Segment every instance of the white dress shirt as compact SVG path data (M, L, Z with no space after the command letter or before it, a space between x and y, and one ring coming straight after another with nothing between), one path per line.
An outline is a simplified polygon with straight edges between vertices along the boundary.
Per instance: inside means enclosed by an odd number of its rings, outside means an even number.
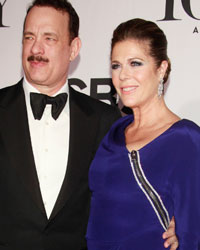
M39 120L34 119L30 103L30 92L40 93L40 92L27 82L26 78L24 76L23 86L24 90L28 116L28 120L30 132L32 146L35 163L44 205L46 210L47 216L49 218L54 206L56 201L63 182L66 171L68 158L69 144L70 117L69 116L69 90L67 82L65 84L55 95L62 93L67 93L68 95L67 103L59 116L55 121L51 115L51 105L46 105L42 118Z

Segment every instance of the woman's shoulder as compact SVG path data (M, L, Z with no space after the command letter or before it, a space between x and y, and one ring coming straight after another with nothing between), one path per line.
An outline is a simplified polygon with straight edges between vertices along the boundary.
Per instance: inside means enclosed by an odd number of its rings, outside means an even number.
M200 154L200 127L194 122L190 120L186 119L183 119L175 123L173 127L174 133L172 133L172 136L176 142L178 142L181 147L184 147L184 145L187 145L188 150L196 148L199 152Z
M192 136L195 136L200 137L200 127L194 122L190 120L186 119L184 119L180 120L177 124L177 129L181 132L182 132L186 135L194 137Z
M108 132L104 138L101 144L105 147L111 147L114 151L114 148L119 148L117 147L121 146L119 147L124 146L125 140L124 135L124 131L127 126L133 121L133 115L127 115L125 116L120 118L115 122L113 124Z
M173 168L172 174L173 173L175 178L180 182L184 183L186 177L189 184L189 178L192 182L194 179L193 173L197 173L200 178L200 168L199 170L200 164L200 127L194 122L190 120L186 119L182 119L174 125L174 134L172 131L170 141L172 146L168 150L172 149L171 156L171 162L173 162Z
M180 120L180 124L181 122L182 126L185 126L192 129L196 129L200 131L200 127L193 121L186 118L182 118L184 119Z

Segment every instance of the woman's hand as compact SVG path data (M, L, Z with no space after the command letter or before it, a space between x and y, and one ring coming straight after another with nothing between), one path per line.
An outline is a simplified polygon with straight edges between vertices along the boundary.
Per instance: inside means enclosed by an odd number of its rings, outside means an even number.
M163 233L163 239L166 239L164 243L164 247L166 248L170 246L171 244L171 246L170 250L175 250L177 249L179 244L178 239L175 233L175 220L173 216L171 220L167 231Z

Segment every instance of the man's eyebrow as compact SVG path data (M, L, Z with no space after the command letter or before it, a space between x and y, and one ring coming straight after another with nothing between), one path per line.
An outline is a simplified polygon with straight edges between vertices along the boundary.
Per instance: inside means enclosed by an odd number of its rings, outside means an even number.
M24 31L23 35L34 35L34 33L29 31Z
M57 34L53 32L44 32L44 34L42 35L49 36L57 36ZM22 34L25 35L34 35L34 33L30 31L26 31Z
M57 36L57 34L53 32L45 32L44 35L49 36Z

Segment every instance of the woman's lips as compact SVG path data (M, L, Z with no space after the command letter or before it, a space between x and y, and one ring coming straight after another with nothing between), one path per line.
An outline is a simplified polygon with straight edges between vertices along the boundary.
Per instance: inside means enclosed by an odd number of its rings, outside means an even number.
M122 93L127 94L134 92L138 86L128 86L126 87L122 87L121 90Z

